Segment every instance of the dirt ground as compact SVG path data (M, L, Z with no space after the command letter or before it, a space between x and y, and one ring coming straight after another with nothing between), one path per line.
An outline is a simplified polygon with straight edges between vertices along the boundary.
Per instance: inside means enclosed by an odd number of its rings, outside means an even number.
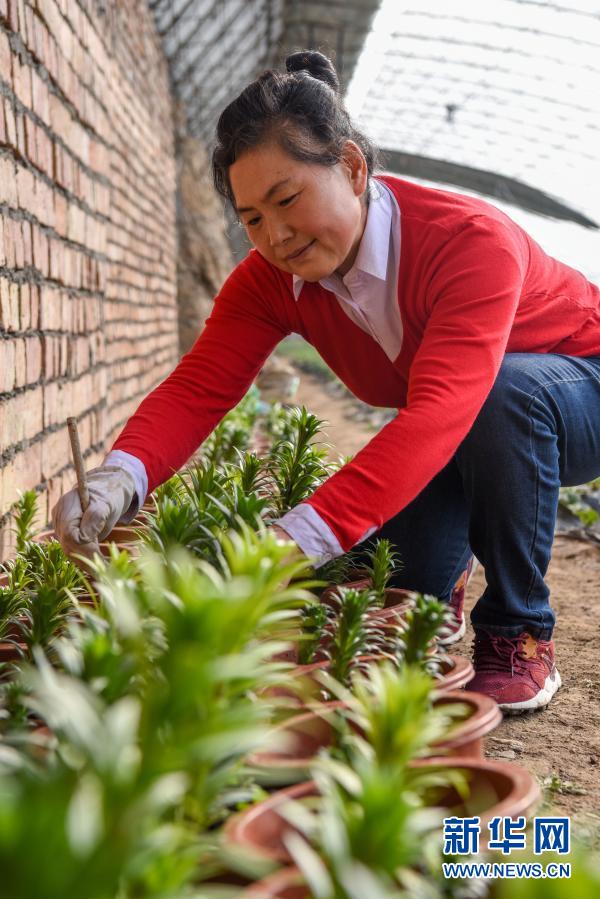
M560 814L570 814L575 823L574 831L596 848L600 848L600 665L595 617L600 611L600 550L598 546L563 537L556 537L547 578L557 619L555 634L557 661L563 685L547 709L526 715L507 717L488 740L488 757L514 760L535 774L542 784L546 803ZM374 435L375 429L353 419L355 412L352 401L332 394L323 382L303 373L294 403L303 404L330 424L325 428L326 439L333 446L333 456L354 454ZM485 587L485 574L481 566L471 580L467 591L466 610L470 610ZM452 651L470 657L472 631L469 624L466 636Z

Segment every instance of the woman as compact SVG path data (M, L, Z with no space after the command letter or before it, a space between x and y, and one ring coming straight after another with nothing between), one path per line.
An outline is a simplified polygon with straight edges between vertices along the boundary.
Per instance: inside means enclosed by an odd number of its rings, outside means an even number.
M92 504L83 517L75 490L63 496L54 511L55 528L68 551L90 551L118 521L130 521L148 493L180 467L242 396L277 343L293 331L307 339L355 394L372 405L399 408L398 415L310 498L280 518L274 530L323 563L369 538L390 537L405 563L395 583L449 599L453 585L475 555L485 567L487 587L473 611L475 679L470 687L491 695L507 710L517 711L545 706L560 684L551 641L554 619L544 578L550 557L560 484L582 484L600 472L600 291L579 273L550 257L504 213L478 199L426 188L389 176L373 176L374 149L351 123L339 97L337 77L329 59L314 51L290 55L286 74L266 72L225 109L219 121L212 167L217 188L233 205L255 248L227 278L199 340L170 376L141 403L101 467L88 474Z

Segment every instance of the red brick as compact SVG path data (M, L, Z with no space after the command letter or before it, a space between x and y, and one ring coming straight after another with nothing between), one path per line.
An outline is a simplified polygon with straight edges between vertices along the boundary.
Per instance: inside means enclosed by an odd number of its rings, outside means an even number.
M42 128L38 127L36 131L37 154L38 166L44 173L50 177L52 176L52 148L50 138Z
M31 329L30 310L29 283L21 283L19 286L19 305L20 327L20 331L27 331Z
M45 381L50 381L57 378L59 374L60 337L56 335L45 334L42 338L42 375Z
M34 11L31 6L28 5L25 10L25 28L21 27L21 32L28 48L33 55L37 56L36 47L36 30L35 26L36 16Z
M32 164L37 166L37 150L36 133L37 127L31 116L26 116L24 120L25 130L25 154Z
M16 502L23 491L36 488L41 483L41 442L36 442L31 444L9 461L6 466L2 469L0 481L1 493L1 508L6 511Z
M13 241L15 253L14 266L15 269L20 270L24 268L24 248L22 238L22 229L20 221L10 221L13 237Z
M65 154L63 149L59 144L55 143L53 147L53 180L61 186L64 186L64 173L63 175L64 158Z
M40 288L40 327L42 331L59 331L61 328L61 295L60 291L43 285Z
M44 23L35 15L35 44L36 50L35 50L37 58L45 65L46 63L46 56L45 52L47 45L47 32Z
M64 152L62 158L62 184L68 192L72 192L73 186L73 169L74 163L72 158L68 152Z
M42 399L31 395L29 391L5 399L0 404L0 429L4 449L34 438L42 429L42 403L31 401L35 399Z
M27 220L23 220L21 223L21 228L23 248L24 263L25 267L33 265L33 253L31 223Z
M46 82L34 71L32 73L32 107L34 111L46 124L50 124L49 94Z
M40 326L40 289L39 285L33 283L29 285L29 293L30 315L31 328L34 330L38 330Z
M8 6L7 17L9 28L14 32L18 32L19 30L18 3L17 0L8 0Z
M43 250L42 233L40 227L36 224L32 224L33 254L34 266L38 271L42 272L44 263L43 256Z
M26 365L25 346L25 342L23 338L15 338L14 344L15 348L15 387L21 387L26 385L27 381L26 375L27 371Z
M16 180L17 198L18 206L22 209L29 211L33 211L35 207L35 180L33 174L23 166L17 166Z
M25 342L26 366L26 384L36 383L41 378L42 358L42 348L40 336L33 336L24 338Z
M57 44L53 36L49 32L48 37L48 63L47 67L53 79L56 81L58 75L59 53Z
M13 232L13 221L9 218L4 218L2 222L5 264L7 268L12 269L15 265L15 250Z
M10 298L9 283L7 279L0 277L0 326L5 330L16 330L16 327L9 329L8 324L11 320L11 307Z
M24 157L27 155L26 135L25 124L25 116L18 112L15 115L16 139L16 147L20 155Z
M55 229L61 237L66 237L67 231L68 214L67 201L65 197L57 191L54 194Z
M31 69L27 63L24 64L20 62L19 58L15 56L13 60L12 79L13 89L16 95L26 108L30 108L32 103L31 80Z
M62 260L62 246L59 240L51 239L49 241L50 267L50 279L57 282L62 282L62 268L61 264Z
M15 382L15 346L13 340L4 340L2 343L2 352L3 358L0 367L0 393L7 393L13 390ZM3 283L0 282L0 289ZM2 441L4 445L4 436ZM1 429L0 433L3 433Z
M14 110L8 98L4 98L4 113L5 119L6 139L9 146L16 147L17 142L16 125Z
M49 239L45 232L41 232L40 237L41 263L41 271L44 277L49 277L50 273Z
M7 36L4 32L0 32L0 76L5 82L12 83L11 71L12 65L12 53Z
M6 157L0 157L0 203L6 203L10 206L14 206L14 163Z

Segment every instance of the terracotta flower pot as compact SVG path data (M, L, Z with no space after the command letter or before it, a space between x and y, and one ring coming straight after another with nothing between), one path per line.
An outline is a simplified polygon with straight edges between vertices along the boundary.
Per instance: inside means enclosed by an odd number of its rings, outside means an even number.
M332 585L325 588L320 595L320 602L331 607L336 605L334 597L339 588L348 589L365 590L371 586L371 580L367 577L362 578L338 585Z
M291 866L279 870L265 878L252 884L239 894L240 899L310 899L310 889L302 883L302 875L296 867Z
M242 847L260 857L276 863L289 864L291 859L283 841L285 833L294 829L281 813L285 803L291 800L298 800L318 795L314 781L306 781L274 793L266 799L229 818L224 827L225 840L231 845Z
M18 644L11 642L0 642L0 663L16 661L22 659L25 651L25 647L24 644ZM19 651L21 647L23 652Z
M452 787L445 788L431 805L446 810L450 816L479 816L481 820L481 848L485 847L488 822L495 816L516 818L530 814L539 802L541 793L539 785L532 774L516 764L484 759L466 759L450 757L418 760L410 764L415 768L457 769L463 772L470 785L470 796L464 801ZM295 829L283 813L285 804L292 800L306 799L318 795L315 781L307 781L276 792L263 801L230 818L225 826L225 835L230 844L240 846L260 857L275 863L288 864L292 861L284 842L285 834Z
M309 769L320 749L332 746L336 735L335 726L332 720L338 712L347 707L344 702L338 701L325 704L284 721L274 729L274 735L281 735L283 742L281 747L252 753L247 759L248 764L269 774L269 783L294 783ZM480 693L457 691L450 691L434 697L433 706L438 708L460 702L468 707L468 716L454 725L446 738L432 745L429 757L448 755L463 758L484 758L484 737L495 729L502 720L502 713L494 700ZM352 729L358 730L351 722Z
M448 654L442 667L441 677L437 678L436 693L439 694L464 687L474 676L474 670L472 664L469 660L459 656ZM295 677L315 680L314 675L320 671L328 671L330 663L326 660L298 666L292 672ZM361 656L358 661L362 664L389 660L386 655L376 656Z
M391 624L397 622L402 619L410 607L410 602L411 592L398 588L388 588L385 592L385 599L383 608L373 610L369 613L371 617L384 621Z
M140 539L139 531L147 529L141 525L133 524L133 521L129 526L117 525L110 533L103 542L107 543L112 542L122 545L138 543Z
M469 713L467 717L457 722L451 729L450 734L444 739L432 745L433 755L443 754L455 757L480 759L484 757L484 741L486 736L498 727L504 717L497 703L492 698L481 693L461 690L448 690L450 691L435 694L434 706L438 708L455 703L461 703L469 707Z
M388 588L385 592L384 604L382 608L373 610L369 615L387 620L392 619L405 610L408 606L408 602L412 592L397 588ZM321 594L320 601L329 606L335 605L334 597L335 593L339 588L363 590L371 587L371 580L367 577L363 577L340 585L332 585L326 588Z

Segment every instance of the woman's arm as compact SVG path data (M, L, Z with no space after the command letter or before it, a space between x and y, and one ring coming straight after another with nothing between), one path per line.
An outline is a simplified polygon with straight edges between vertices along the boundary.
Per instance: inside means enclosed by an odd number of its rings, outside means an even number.
M406 406L346 465L314 493L308 502L346 552L404 508L449 461L472 426L498 374L522 290L527 262L517 238L497 221L476 216L444 244L429 268L425 310L420 310L426 319L423 337L411 365Z
M291 330L285 314L284 282L257 253L251 253L230 275L216 299L213 311L196 343L167 378L144 399L115 442L113 450L128 454L142 463L148 479L147 488L150 492L182 466L225 415L242 398L272 350Z

